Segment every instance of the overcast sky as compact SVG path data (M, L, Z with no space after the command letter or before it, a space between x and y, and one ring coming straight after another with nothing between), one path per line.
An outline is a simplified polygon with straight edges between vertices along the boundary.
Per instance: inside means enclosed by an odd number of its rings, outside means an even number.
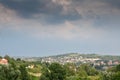
M91 53L116 55L120 55L120 4L120 0L0 0L0 55L4 55L7 54L11 56L44 56L60 54L75 52L82 53Z

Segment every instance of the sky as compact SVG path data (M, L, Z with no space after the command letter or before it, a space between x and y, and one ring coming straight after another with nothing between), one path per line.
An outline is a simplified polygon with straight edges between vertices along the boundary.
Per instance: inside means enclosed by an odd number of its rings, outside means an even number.
M12 56L46 56L62 54L69 53L80 53L84 54L93 53L104 55L120 55L120 35L119 37L120 31L120 0L0 0L0 55L7 55L5 54Z

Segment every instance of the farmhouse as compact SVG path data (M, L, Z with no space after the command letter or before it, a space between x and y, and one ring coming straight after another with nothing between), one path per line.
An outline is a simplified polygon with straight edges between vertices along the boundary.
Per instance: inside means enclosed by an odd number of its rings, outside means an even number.
M9 64L8 63L8 60L3 58L4 59L0 59L0 64L5 65Z

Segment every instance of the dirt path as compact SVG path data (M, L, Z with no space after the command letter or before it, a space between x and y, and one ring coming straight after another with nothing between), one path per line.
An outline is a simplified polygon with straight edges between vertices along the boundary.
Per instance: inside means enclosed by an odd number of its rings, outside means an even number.
M29 74L33 76L40 77L41 75L41 73L36 73L28 72Z

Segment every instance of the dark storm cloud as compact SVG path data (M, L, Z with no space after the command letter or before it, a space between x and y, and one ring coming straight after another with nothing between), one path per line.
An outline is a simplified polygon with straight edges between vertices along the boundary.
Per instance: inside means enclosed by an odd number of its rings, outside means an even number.
M93 2L101 2L106 3L111 5L109 6L113 6L120 9L120 0L71 0L72 2L78 4L82 3ZM89 5L90 3L87 4ZM86 4L86 6L87 6L87 5Z
M1 3L6 7L14 10L20 14L21 15L25 17L27 16L28 17L32 16L33 14L42 13L47 14L51 14L55 12L55 11L58 12L58 8L60 12L62 7L58 5L53 4L50 0L1 0L0 3Z
M108 4L112 7L114 7L120 9L120 0L101 0L104 2Z
M120 0L0 0L0 4L1 4L8 9L13 10L17 13L17 15L21 17L21 18L30 19L36 19L44 22L51 23L62 23L67 20L69 21L73 20L77 20L85 18L90 19L88 18L98 20L102 18L104 19L104 18L108 19L107 18L106 14L114 17L117 13L116 12L112 13L109 11L111 11L115 8L118 9L116 8L120 9ZM104 5L100 3L105 3Z
M35 18L34 15L39 15L44 14L44 16L49 16L44 18L47 18L44 20L48 21L47 20L52 22L52 20L58 22L63 22L65 20L72 20L81 18L81 16L77 13L76 12L72 13L68 13L65 15L61 14L61 13L63 9L63 5L57 4L55 3L51 0L0 0L0 4L1 4L7 8L10 9L15 10L13 11L17 12L18 16L21 16L23 18ZM40 15L39 18L41 17Z
M75 13L71 13L64 15L57 14L50 16L47 17L46 20L48 23L56 23L54 24L62 23L66 20L71 21L82 19L82 17L79 13L78 15L78 12L73 12Z

